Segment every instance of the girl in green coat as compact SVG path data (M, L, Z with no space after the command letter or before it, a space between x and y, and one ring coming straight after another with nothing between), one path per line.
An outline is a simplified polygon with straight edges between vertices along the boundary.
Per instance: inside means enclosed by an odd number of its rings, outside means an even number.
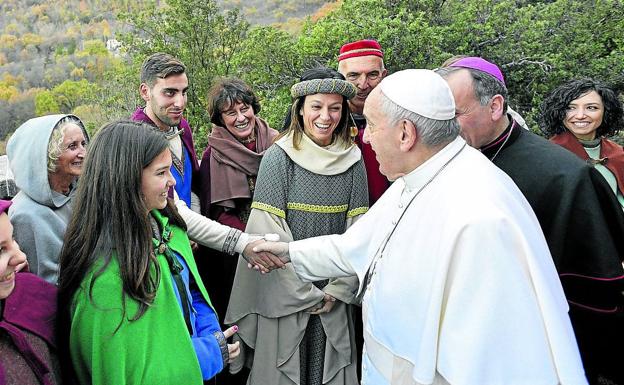
M219 372L232 359L238 355L238 344L229 345L225 340L237 330L236 326L221 333L216 316L194 262L184 222L167 196L167 191L176 182L170 173L171 157L166 136L141 123L129 122L113 122L102 128L90 146L60 258L59 293L59 321L61 357L72 357L64 363L64 375L68 381L83 384L201 384Z

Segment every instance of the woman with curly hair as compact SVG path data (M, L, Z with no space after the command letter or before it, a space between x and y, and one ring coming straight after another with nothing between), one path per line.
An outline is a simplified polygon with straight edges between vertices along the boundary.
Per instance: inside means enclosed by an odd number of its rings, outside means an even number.
M240 79L232 78L222 78L216 80L208 93L207 111L211 118L212 128L199 170L199 195L202 214L222 224L244 231L251 208L257 175L262 157L279 133L270 127L266 121L257 115L261 108L258 98L249 85ZM197 262L199 272L205 282L216 310L222 323L225 315L237 266L237 258L217 250L202 247ZM220 373L217 377L217 382L221 385L245 384L247 377L245 371L234 375L227 373Z
M542 104L540 120L542 130L551 141L569 150L592 165L603 175L616 195L620 204L624 210L624 150L622 146L607 138L616 134L624 125L624 117L622 104L613 90L602 83L591 79L580 79L570 81L558 87L549 94Z

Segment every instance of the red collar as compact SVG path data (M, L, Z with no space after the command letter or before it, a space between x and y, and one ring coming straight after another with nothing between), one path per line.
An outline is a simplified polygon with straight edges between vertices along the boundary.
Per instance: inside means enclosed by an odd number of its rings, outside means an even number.
M606 158L604 166L613 173L617 181L618 189L622 195L624 192L624 149L616 143L610 140L601 137L600 144L600 158ZM590 158L583 146L573 134L566 130L564 133L558 134L552 137L550 140L574 153L582 159L586 160Z

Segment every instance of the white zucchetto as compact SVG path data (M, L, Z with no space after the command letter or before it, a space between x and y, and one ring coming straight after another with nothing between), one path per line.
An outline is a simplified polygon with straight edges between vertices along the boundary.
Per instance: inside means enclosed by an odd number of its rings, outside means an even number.
M423 69L407 69L392 74L383 79L379 85L384 95L398 105L408 110L427 118L438 120L448 120L455 117L455 104L453 95L446 81L439 75L431 70Z

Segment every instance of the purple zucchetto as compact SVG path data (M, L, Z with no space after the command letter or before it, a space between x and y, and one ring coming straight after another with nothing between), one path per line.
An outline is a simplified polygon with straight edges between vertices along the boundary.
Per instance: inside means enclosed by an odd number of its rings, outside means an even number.
M7 212L9 207L11 206L12 202L7 200L0 200L0 214Z
M471 69L475 69L489 74L497 79L505 86L504 78L502 72L498 66L482 58L478 57L467 57L459 60L450 65L450 67L459 67Z

